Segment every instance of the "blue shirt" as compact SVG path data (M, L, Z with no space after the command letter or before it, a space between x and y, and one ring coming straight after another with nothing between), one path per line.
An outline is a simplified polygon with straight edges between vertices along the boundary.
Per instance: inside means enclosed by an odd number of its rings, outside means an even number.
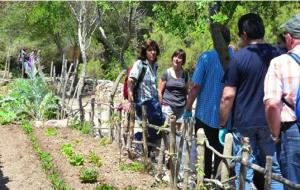
M148 100L153 99L158 99L157 84L156 85L157 75L157 71L158 65L157 63L153 63L152 67L146 59L144 62L146 69L146 71L143 79L139 84L139 86L137 92L138 93L137 100L138 103L142 103ZM133 65L132 69L130 70L129 77L133 78L138 79L142 71L143 65L141 60L137 60Z
M195 117L210 127L215 128L219 128L220 124L220 100L222 95L223 89L223 85L222 81L224 73L224 71L217 52L213 49L203 53L199 58L194 72L192 78L193 83L200 85L200 91L197 97L197 102L196 106ZM230 47L228 50L230 55L233 55L233 51Z
M264 81L267 70L269 66L270 61L275 57L280 55L279 49L275 47L268 44L251 44L237 51L233 57L230 61L228 69L224 77L225 86L232 86L237 88L233 112L234 114L233 118L234 118L233 124L235 128L250 127L254 128L259 127L265 127L267 123L265 116L265 110L263 101L264 93Z

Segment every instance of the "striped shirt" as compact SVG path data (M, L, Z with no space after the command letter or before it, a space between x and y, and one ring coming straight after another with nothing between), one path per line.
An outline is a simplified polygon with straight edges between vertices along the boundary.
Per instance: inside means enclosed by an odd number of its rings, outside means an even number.
M300 66L292 57L287 54L284 54L280 56L273 59L270 64L267 74L265 78L264 87L264 103L269 99L274 99L280 101L283 96L287 101L288 101L295 105L296 99L297 94L300 83ZM281 114L281 121L284 122L295 121L296 119L295 112L289 107L283 103ZM295 46L290 52L292 52L300 56L300 45Z
M141 60L137 60L134 64L129 74L129 77L133 78L138 79L142 71L142 67L146 67L146 71L143 79L140 83L137 92L138 93L137 100L138 103L141 103L151 99L158 99L157 84L156 85L157 77L157 71L158 65L159 64L155 63L151 66L147 60L143 62L147 65L142 66L144 65L143 64Z
M196 106L195 117L210 127L215 128L219 128L220 124L220 101L224 85L222 82L224 71L217 52L213 49L203 53L199 58L194 72L192 78L193 83L201 86L199 94L197 97L197 102ZM230 55L233 55L233 50L229 48Z

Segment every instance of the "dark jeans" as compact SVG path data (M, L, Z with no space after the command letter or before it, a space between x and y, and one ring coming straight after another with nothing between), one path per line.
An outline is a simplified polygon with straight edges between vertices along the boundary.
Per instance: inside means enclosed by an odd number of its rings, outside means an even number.
M203 128L204 130L205 135L208 140L210 145L216 149L216 150L222 154L223 152L223 147L220 143L218 139L218 137L219 129L213 128L208 126L196 118L195 130L195 134L197 134L197 130L200 128ZM205 174L204 178L211 178L212 172L212 152L210 149L206 148L205 151L205 166L204 170ZM214 168L213 173L214 177L216 175L218 166L221 160L222 159L217 156L215 156L214 161Z
M279 158L283 177L284 177L295 183L300 184L300 127L295 123L288 128L283 130L281 133L281 144L279 152L280 160ZM292 189L285 186L286 190Z

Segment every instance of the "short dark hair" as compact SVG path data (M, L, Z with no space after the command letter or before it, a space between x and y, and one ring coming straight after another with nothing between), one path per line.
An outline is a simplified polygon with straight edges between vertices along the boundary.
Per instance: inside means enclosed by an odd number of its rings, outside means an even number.
M238 28L239 32L238 35L240 36L244 33L242 32L246 32L248 38L253 39L261 39L263 38L265 34L265 30L262 18L257 14L253 13L249 13L240 17L240 18L238 22Z
M147 60L147 56L146 52L148 48L149 49L151 48L155 50L156 51L156 55L159 56L160 54L160 50L158 45L154 40L150 39L149 39L144 42L142 44L140 48L140 53L138 59L145 60ZM154 61L156 62L157 61L157 57Z
M171 57L171 61L173 61L173 58L178 56L179 57L183 59L183 61L182 65L184 65L186 61L186 54L184 50L182 49L177 49L173 54Z

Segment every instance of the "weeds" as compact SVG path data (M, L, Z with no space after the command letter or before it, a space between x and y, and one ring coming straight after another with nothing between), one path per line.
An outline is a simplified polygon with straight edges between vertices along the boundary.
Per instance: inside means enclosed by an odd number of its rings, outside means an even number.
M96 168L88 168L84 167L80 169L80 180L85 183L91 183L96 182L98 177L99 177L99 173Z
M14 112L10 111L0 111L0 124L3 125L8 124L15 120L17 116L16 115Z
M137 190L137 187L134 187L130 185L128 186L127 186L123 189L126 190Z
M133 162L128 164L122 163L121 162L119 166L121 171L132 171L139 172L144 171L144 166L141 162L135 161Z

